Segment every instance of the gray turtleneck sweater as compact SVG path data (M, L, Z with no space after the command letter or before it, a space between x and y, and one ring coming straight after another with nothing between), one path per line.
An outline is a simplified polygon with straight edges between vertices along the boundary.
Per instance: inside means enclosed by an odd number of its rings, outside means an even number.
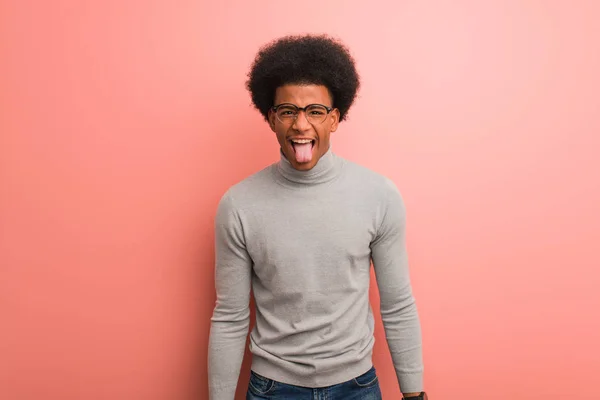
M250 335L253 371L280 382L306 387L324 387L344 382L362 374L372 367L374 319L369 302L370 267L372 261L380 295L380 307L387 340L402 392L418 392L422 390L422 356L420 323L411 289L405 241L405 209L400 193L389 179L337 156L330 149L310 171L296 171L282 154L281 160L230 188L220 201L216 218L216 281L217 301L211 321L209 352L209 391L211 400L233 400L237 384L249 326L249 298L252 289L256 306L256 324Z

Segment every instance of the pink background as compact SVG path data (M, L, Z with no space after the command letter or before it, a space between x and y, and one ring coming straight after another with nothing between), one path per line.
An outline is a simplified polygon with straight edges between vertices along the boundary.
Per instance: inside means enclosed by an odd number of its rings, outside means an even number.
M206 399L206 363L209 321L213 305L213 218L218 200L227 187L278 158L276 139L251 104L244 87L245 75L259 45L287 33L326 32L345 40L357 59L363 87L349 118L332 137L335 152L393 178L407 203L409 247L413 281L423 325L426 386L433 399L548 399L575 393L578 399L600 399L599 302L600 176L600 78L600 3L593 1L336 1L306 2L258 1L62 1L0 0L0 396L3 400L141 400ZM385 399L400 398L380 322L375 357ZM238 398L242 400L250 364L244 361ZM377 310L376 287L371 295Z

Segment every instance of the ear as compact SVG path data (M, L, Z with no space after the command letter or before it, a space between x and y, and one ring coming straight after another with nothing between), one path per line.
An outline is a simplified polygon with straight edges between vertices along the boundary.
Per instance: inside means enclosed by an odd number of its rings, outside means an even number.
M276 132L275 130L276 116L272 109L270 108L268 112L268 119L269 125L272 131L275 132Z
M340 119L340 114L339 110L336 108L329 113L330 125L330 132L335 132L337 129L339 125Z

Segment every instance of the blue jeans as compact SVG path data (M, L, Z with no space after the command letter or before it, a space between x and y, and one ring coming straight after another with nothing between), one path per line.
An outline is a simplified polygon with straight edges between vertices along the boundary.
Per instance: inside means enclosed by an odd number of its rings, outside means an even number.
M278 382L255 373L251 371L250 380L246 400L381 400L382 397L375 368L373 366L369 371L355 378L343 383L323 388L310 388L295 386Z

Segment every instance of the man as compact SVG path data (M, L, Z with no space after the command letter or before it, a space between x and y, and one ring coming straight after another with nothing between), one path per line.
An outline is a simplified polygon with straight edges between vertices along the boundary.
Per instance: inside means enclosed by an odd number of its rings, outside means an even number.
M216 282L217 300L212 319L209 355L209 391L211 400L234 400L249 324L249 297L252 288L256 306L256 325L250 336L250 349L253 355L247 399L297 400L304 399L358 400L381 399L379 384L372 362L374 320L369 301L370 266L373 262L381 299L381 314L398 381L405 398L422 399L422 357L420 324L410 284L405 243L405 209L401 196L393 183L384 177L335 155L330 148L330 136L345 118L360 85L353 59L344 45L326 36L286 36L262 48L253 63L247 84L254 105L264 116L280 145L280 161L231 187L221 199L216 216ZM247 135L239 139L252 141Z

